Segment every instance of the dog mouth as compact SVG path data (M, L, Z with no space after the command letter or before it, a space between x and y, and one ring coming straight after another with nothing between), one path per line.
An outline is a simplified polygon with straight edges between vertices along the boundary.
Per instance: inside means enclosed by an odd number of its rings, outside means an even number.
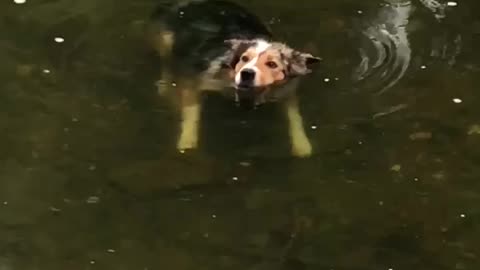
M233 86L235 94L236 97L239 98L245 98L245 99L254 97L257 90L252 84L246 83L238 83L240 84L234 83Z
M235 82L234 87L236 91L249 92L254 92L256 87L251 83L246 82L242 82L238 84L236 84Z
M255 87L251 85L243 85L235 85L234 95L235 97L235 103L240 106L246 108L256 108L265 103L266 103L265 94L265 88Z

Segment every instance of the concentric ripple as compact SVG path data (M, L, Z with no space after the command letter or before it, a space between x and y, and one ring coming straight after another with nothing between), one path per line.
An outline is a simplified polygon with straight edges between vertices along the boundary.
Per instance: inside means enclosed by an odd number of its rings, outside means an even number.
M441 25L446 16L447 3L441 3L434 0L416 0L412 1L402 0L389 0L382 3L375 16L365 21L361 33L361 44L358 49L360 60L353 73L353 78L355 82L371 89L378 94L382 93L397 84L405 75L411 66L412 54L419 55L423 62L433 58L445 59L449 65L455 64L455 57L461 52L461 35L449 33L447 29ZM436 28L441 31L431 31L427 29L428 33L424 33L430 38L421 52L412 52L410 37L412 31L416 31L412 21L416 21L416 25L426 23L422 21L432 21L436 24ZM414 10L426 10L430 18L419 18L421 13ZM425 62L420 67L425 68Z

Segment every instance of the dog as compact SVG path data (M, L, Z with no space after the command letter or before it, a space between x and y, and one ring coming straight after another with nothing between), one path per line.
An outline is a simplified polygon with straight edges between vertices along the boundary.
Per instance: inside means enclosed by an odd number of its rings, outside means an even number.
M265 103L278 101L282 103L289 125L289 132L292 154L297 157L309 157L312 153L312 146L305 132L296 94L299 78L310 73L313 65L321 60L308 53L298 51L280 42L273 41L271 31L262 23L260 19L241 6L232 2L217 0L192 0L171 6L160 7L153 14L149 23L148 32L149 41L161 59L161 75L157 83L159 95L166 96L171 92L180 106L181 121L177 149L181 151L195 149L198 145L199 130L201 109L200 96L203 91L218 92L232 98L238 104L255 107Z

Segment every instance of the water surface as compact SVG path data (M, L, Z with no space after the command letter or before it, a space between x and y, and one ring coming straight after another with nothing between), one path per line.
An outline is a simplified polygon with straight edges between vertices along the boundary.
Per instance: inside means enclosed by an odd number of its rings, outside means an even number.
M81 0L30 1L20 4L5 0L0 3L0 183L0 269L210 269L349 269L416 269L420 270L479 269L480 247L480 55L480 1L466 0L447 5L447 1L366 0L240 1L269 24L278 37L297 47L312 51L324 59L318 70L304 80L299 92L301 108L315 154L306 160L290 157L286 124L275 105L245 113L220 96L206 96L200 149L183 155L174 149L179 118L171 104L156 95L155 82L159 63L146 46L143 30L147 18L160 1Z

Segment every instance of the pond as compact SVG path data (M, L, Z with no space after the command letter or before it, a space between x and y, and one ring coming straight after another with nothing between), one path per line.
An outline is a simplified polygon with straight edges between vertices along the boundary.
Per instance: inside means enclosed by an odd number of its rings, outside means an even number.
M157 95L156 85L159 61L147 45L143 30L152 11L166 1L142 0L3 0L0 4L0 188L0 270L59 269L230 269L401 270L480 269L480 56L480 2L475 0L367 0L237 1L259 16L281 41L312 52L323 59L315 71L302 79L298 94L306 132L313 147L313 156L306 158L291 157L286 124L277 107L268 105L254 110L240 110L232 101L217 95L205 95L199 149L182 153L175 149L179 118L171 104Z

